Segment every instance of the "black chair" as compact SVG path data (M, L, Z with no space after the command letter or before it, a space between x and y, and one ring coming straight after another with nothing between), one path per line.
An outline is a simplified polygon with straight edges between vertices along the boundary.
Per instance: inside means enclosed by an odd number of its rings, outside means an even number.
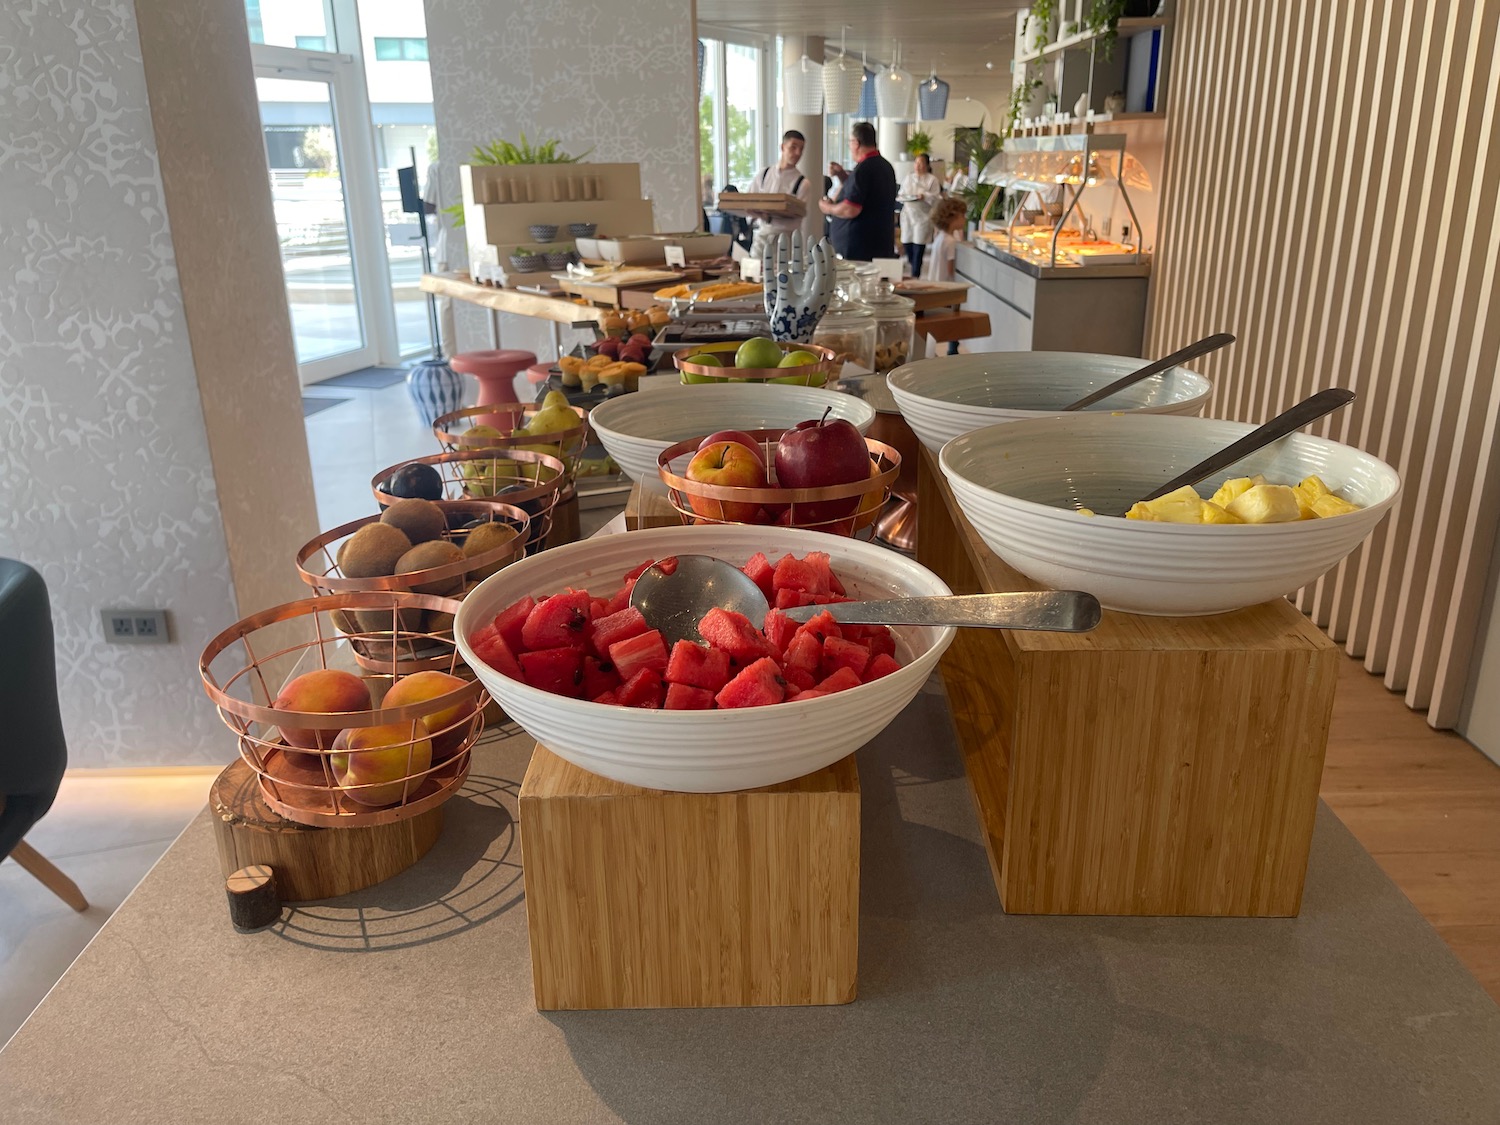
M68 760L57 695L53 635L48 595L44 581L34 569L21 562L0 558L0 709L6 716L7 733L0 743L0 860L8 855L78 912L89 906L76 884L26 843L22 837L48 812L57 794Z

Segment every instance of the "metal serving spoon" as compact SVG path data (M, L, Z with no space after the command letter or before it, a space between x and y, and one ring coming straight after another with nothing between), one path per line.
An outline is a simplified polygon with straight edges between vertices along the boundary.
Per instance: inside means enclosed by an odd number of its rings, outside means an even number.
M1217 333L1199 340L1143 367L1063 407L1064 411L1080 410L1104 399L1140 381L1222 348L1234 342L1236 338L1229 333Z
M806 621L827 610L835 621L853 624L873 624L980 627L1069 632L1089 632L1100 622L1101 608L1094 595L1077 591L1052 591L902 598L798 607L782 611L795 621ZM670 645L681 639L701 641L697 623L714 607L739 612L759 627L770 606L755 582L734 564L705 555L681 554L671 575L654 565L638 576L629 601Z
M1300 429L1315 420L1345 406L1356 398L1355 392L1344 388L1328 388L1305 399L1211 456L1140 498L1142 502L1156 499L1182 487L1195 484L1225 469L1263 447ZM1134 505L1127 503L1121 511L1097 514L1122 515Z

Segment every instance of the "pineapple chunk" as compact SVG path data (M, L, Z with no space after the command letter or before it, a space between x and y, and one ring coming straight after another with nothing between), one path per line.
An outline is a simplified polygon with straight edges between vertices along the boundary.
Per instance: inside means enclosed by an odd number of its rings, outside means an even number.
M1200 516L1200 522L1204 524L1237 524L1245 522L1239 517L1221 505L1211 501L1203 501Z
M1331 492L1323 481L1316 475L1311 475L1306 478L1296 487L1307 493L1310 500L1320 495L1330 495Z
M1228 511L1247 523L1260 524L1296 521L1302 517L1296 494L1290 486L1262 484L1254 486L1234 499L1228 506Z
M1360 510L1359 506L1332 493L1328 493L1317 497L1312 501L1311 506L1317 518L1326 518L1349 513Z
M1138 502L1126 513L1126 518L1149 521L1190 524L1201 523L1202 497L1190 486L1185 486L1151 501Z
M1227 508L1232 501L1253 487L1258 483L1248 476L1226 480L1213 495L1210 502L1222 508Z

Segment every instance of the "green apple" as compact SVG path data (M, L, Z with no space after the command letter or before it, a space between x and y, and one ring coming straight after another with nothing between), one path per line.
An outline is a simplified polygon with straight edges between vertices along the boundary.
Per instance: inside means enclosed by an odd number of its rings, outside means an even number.
M802 366L808 364L820 362L820 357L813 353L802 350L798 350L787 353L776 366L784 368Z
M826 381L826 375L821 370L812 372L772 378L766 381L770 383L789 385L822 387Z
M741 344L735 355L735 368L760 369L779 367L783 357L781 349L773 340L763 337L754 337Z
M494 438L499 439L505 436L495 427L484 424L479 424L470 427L460 435L459 447L487 447L492 444L486 439Z
M682 371L680 380L685 384L723 383L724 378ZM718 357L712 353L699 353L687 358L684 362L702 366L723 367L722 363Z

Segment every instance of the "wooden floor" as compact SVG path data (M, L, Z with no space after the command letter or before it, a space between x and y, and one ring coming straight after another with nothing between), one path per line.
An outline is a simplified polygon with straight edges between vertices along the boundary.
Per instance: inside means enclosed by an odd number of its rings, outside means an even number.
M1323 798L1449 944L1491 996L1500 1002L1500 768L1456 734L1434 731L1355 660L1347 660L1340 679L1322 786Z

